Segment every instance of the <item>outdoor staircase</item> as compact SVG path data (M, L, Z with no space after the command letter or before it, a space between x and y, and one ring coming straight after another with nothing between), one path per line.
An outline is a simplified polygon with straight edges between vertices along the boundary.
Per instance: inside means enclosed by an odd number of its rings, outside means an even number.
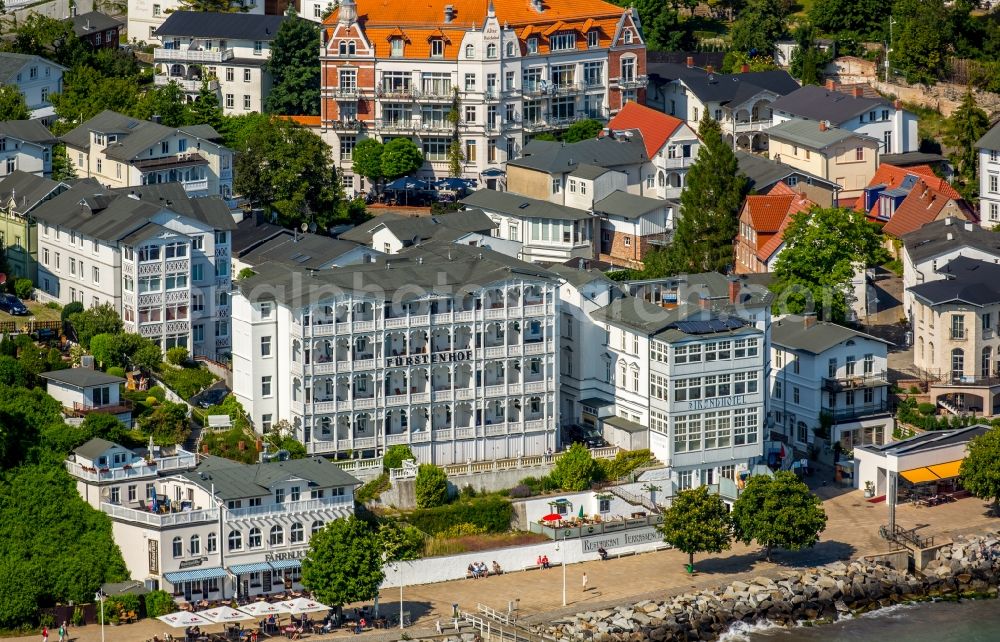
M647 497L637 495L626 491L616 486L609 486L603 489L603 490L633 505L641 506L653 514L659 514L661 511L660 507L655 504Z
M192 419L189 420L191 430L190 434L183 444L183 448L188 452L197 453L200 446L201 439L202 427L199 423Z

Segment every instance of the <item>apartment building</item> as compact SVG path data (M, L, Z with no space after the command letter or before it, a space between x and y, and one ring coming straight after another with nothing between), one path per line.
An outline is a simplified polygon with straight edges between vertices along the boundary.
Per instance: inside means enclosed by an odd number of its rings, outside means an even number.
M92 178L108 188L122 188L176 182L181 184L186 194L194 197L218 195L227 200L232 199L234 151L222 145L222 136L207 124L172 128L157 122L140 120L111 111L106 110L60 137L65 144L70 165L80 178Z
M0 177L8 176L18 171L47 177L51 175L52 146L59 142L40 120L23 120L19 121L0 121Z
M254 597L301 588L301 560L306 556L310 538L328 522L353 515L354 488L361 483L325 458L286 460L283 454L262 454L261 463L249 465L211 456L199 457L177 446L130 449L96 437L74 450L64 463L68 472L75 479L78 492L90 505L110 516L113 534L132 580L143 582L149 590L161 589L186 602Z
M289 16L188 11L174 11L155 32L164 45L153 50L153 60L156 71L154 81L157 86L175 82L191 101L198 96L204 82L217 96L224 115L238 115L255 112L264 113L264 106L273 82L271 74L266 68L271 52L271 45L282 23L293 18Z
M50 125L56 116L49 96L62 92L62 77L66 68L39 56L0 51L0 84L15 86L23 96L26 104L31 113L31 120L39 120L44 125Z
M444 177L449 173L448 151L454 127L447 117L457 99L460 116L458 131L464 154L463 175L492 188L502 183L505 162L517 157L530 135L564 129L581 118L607 119L630 101L643 102L646 83L644 39L633 11L598 0L521 0L438 2L409 7L403 16L396 7L370 0L346 0L324 21L322 49L322 130L346 176L352 176L351 153L361 138L389 139L400 136L412 137L425 154L422 176ZM354 190L361 190L360 177L352 177Z
M16 170L0 180L0 248L2 248L11 273L17 277L29 278L37 284L38 241L36 220L29 214L42 203L67 189L68 185L35 175Z
M127 33L131 42L138 42L156 46L164 44L157 30L170 16L183 8L179 0L128 0L127 23ZM237 0L232 4L239 5L240 11L232 15L265 15L265 2L258 0ZM283 11L272 12L280 15Z
M801 450L839 443L845 452L859 446L879 446L891 440L895 424L889 403L889 383L887 373L887 341L834 323L817 321L814 315L797 316L791 314L771 324L772 370L769 384L771 423L774 429L786 435L788 442Z
M978 156L979 180L979 220L991 226L1000 224L1000 123L997 123L975 143Z
M557 390L559 319L558 284L554 274L538 267L487 249L430 241L368 264L332 270L310 271L274 263L258 266L256 275L240 280L233 301L233 390L259 432L268 432L279 420L286 420L311 454L376 456L393 444L408 444L419 461L442 464L541 454L558 446Z
M735 271L740 274L749 273L765 273L771 271L778 256L785 245L784 234L796 214L808 211L817 205L803 195L795 192L783 182L779 182L765 194L751 195L747 196L740 211L738 233L734 243L734 255Z
M828 126L823 122L789 120L766 129L769 140L769 155L772 159L837 183L840 187L839 198L852 200L862 193L875 174L878 163L880 141L867 135Z
M83 180L32 210L31 215L38 223L38 297L64 304L77 300L87 307L109 303L121 314L126 332L138 332L166 349L176 346L186 347L194 354L216 358L229 352L230 231L236 227L228 207L220 198L191 198L178 183L115 189L106 188L91 180Z
M880 154L898 154L918 151L920 141L917 132L918 119L915 114L903 108L900 100L890 101L877 95L867 95L861 85L855 85L848 88L839 87L835 81L829 80L826 86L806 85L776 100L772 105L774 124L794 120L825 122L830 126L855 132L873 138L881 143L879 149Z

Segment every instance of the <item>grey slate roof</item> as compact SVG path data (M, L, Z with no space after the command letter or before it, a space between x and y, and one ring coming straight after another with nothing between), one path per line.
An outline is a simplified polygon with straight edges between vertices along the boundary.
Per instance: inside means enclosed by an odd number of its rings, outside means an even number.
M794 143L814 149L823 149L848 139L855 138L870 140L876 140L866 135L835 127L829 127L822 131L816 121L789 120L773 126L765 130L769 137Z
M136 159L139 154L145 152L163 139L179 131L192 137L214 142L221 140L221 135L209 125L197 125L189 127L172 128L164 125L134 118L108 110L105 110L61 137L62 141L71 146L89 151L91 132L120 135L118 142L107 146L104 153L108 158L129 162ZM197 151L192 147L191 152Z
M617 416L610 416L603 419L602 420L604 424L612 426L623 431L631 434L644 432L648 430L648 427L636 422Z
M834 182L783 163L754 154L736 150L737 159L740 172L750 179L751 188L759 192L764 192L773 185L793 175L802 176L810 180L815 184L827 186L831 189L840 189L838 184Z
M581 163L612 169L616 167L641 163L649 161L641 135L635 135L630 138L620 137L606 137L585 140L569 144L557 142L532 140L523 147L521 157L508 162L509 166L522 167L552 174L560 174L574 171Z
M387 212L378 215L371 219L358 225L352 229L340 234L339 238L343 240L351 241L365 245L371 245L374 232L383 224L391 220L407 218L400 214L392 212Z
M739 104L762 91L769 91L783 97L801 87L786 71L766 71L741 74L724 74L716 73L686 74L679 77L702 102L718 102L722 104Z
M870 445L860 446L863 450L899 456L917 453L923 451L927 451L968 442L975 437L982 435L990 431L992 427L985 424L978 424L966 427L950 430L926 432L903 440L881 445Z
M239 258L246 252L251 251L266 241L282 234L286 230L278 225L265 222L256 222L252 216L242 219L231 233L230 244L233 256Z
M126 379L115 376L90 368L79 367L59 370L42 373L39 376L48 380L75 387L82 388L101 385L116 384L124 383Z
M853 95L815 85L806 85L774 101L770 108L775 111L782 111L803 118L815 121L827 120L834 125L838 125L869 111L891 106L889 102L882 98L853 97Z
M993 127L986 132L975 144L975 147L979 149L985 149L1000 150L1000 120Z
M716 272L699 273L662 278L627 282L630 293L635 294L643 285L658 285L668 291L676 291L678 295L678 302L698 306L702 305L702 299L707 299L712 310L718 314L726 313L731 314L740 312L739 308L746 306L756 307L769 304L774 297L768 287L771 279L771 274L745 274L732 277ZM731 279L736 279L739 285L735 306L729 302L729 291Z
M552 265L548 269L567 281L575 287L579 288L593 282L601 282L611 285L618 285L602 272L595 269L581 269L565 265Z
M191 11L173 11L155 32L158 37L177 36L199 38L220 38L236 40L273 40L282 22L289 17L282 15L261 15L244 13L203 12Z
M74 453L89 460L93 460L117 444L104 439L95 437L89 440L80 446L73 450Z
M254 265L271 261L313 269L324 268L346 253L363 246L352 242L314 234L304 234L290 230L282 229L279 234L265 241L240 257L242 262Z
M375 232L384 227L406 245L410 245L431 239L444 240L453 240L470 233L488 234L498 226L481 209L468 209L462 211L426 216L405 216L393 213L382 214L341 234L340 239L370 246Z
M931 222L905 235L901 239L912 262L919 263L951 250L967 247L976 249L1000 257L1000 233L989 230L973 223L953 218ZM969 225L973 229L966 229Z
M134 246L147 240L169 234L178 234L168 228L152 222L147 222L129 234L121 238L121 242L126 245Z
M662 200L629 193L622 190L616 190L604 198L594 203L593 207L595 214L606 214L619 216L629 219L634 219L653 211L674 205L671 201Z
M77 37L83 37L117 27L123 27L124 23L106 14L95 11L91 11L71 18L74 32Z
M42 145L51 145L57 143L58 139L39 121L31 120L10 120L0 122L0 137L9 137Z
M341 292L354 292L358 295L378 300L396 297L403 301L419 298L429 292L453 293L471 285L485 286L491 283L517 277L542 280L554 279L556 275L543 268L488 249L437 241L430 241L403 250L395 255L378 258L377 262L343 267L336 270L309 271L271 262L254 267L256 274L237 282L242 294L252 302L276 300L294 308L326 301Z
M948 275L943 279L922 283L908 288L915 296L933 305L948 303L965 303L976 306L985 306L1000 302L1000 265L965 257L957 257L938 270L939 274Z
M67 185L20 170L16 170L0 181L0 202L5 208L12 197L16 200L14 211L23 214L31 210L40 202L57 190L65 189Z
M306 480L309 488L325 488L360 485L359 481L331 461L318 457L247 465L213 456L205 456L194 470L183 473L183 477L211 492L213 487L217 497L224 500L266 496L272 494L271 486L276 482L294 478Z
M627 327L640 333L661 338L669 342L680 341L691 337L718 336L722 335L729 336L752 334L761 334L761 331L728 314L718 314L693 305L683 304L669 308L664 307L638 297L626 296L614 301L610 304L593 312L592 316L595 320Z
M591 214L586 211L550 202L519 195L511 192L503 192L487 189L481 189L469 195L460 201L461 203L487 211L494 211L520 218L532 218L570 220L584 220L592 218Z
M28 64L32 62L42 63L46 63L65 71L66 68L40 56L15 53L11 52L0 52L0 82L7 84L14 84L13 80L20 71Z
M887 164L899 167L906 167L924 164L942 163L946 161L945 157L940 154L915 151L892 154L880 154L879 159L880 164Z
M606 168L594 165L586 164L579 164L571 174L571 176L587 180L593 180L601 176L611 170Z
M815 320L806 328L805 317L794 315L789 315L771 324L772 338L772 344L795 350L799 350L815 354L819 354L839 344L852 339L865 339L890 344L885 340L844 326L828 322Z

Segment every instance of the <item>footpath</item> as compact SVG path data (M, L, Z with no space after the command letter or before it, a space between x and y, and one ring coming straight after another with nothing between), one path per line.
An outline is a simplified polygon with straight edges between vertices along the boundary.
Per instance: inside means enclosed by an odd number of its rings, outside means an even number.
M410 614L413 625L405 631L413 639L436 636L435 622L449 623L454 603L463 611L475 613L480 603L504 612L511 601L518 605L517 619L527 625L541 624L582 612L604 609L649 599L658 600L694 590L707 589L754 577L779 577L796 568L806 568L888 551L890 546L878 536L878 527L887 521L887 506L866 502L859 491L820 486L815 492L823 498L829 524L815 548L795 553L776 551L770 563L760 560L760 548L737 544L723 555L695 557L696 574L689 576L685 570L686 555L670 550L566 566L566 606L563 606L563 571L558 565L550 569L512 573L476 580L460 580L403 588L403 609ZM906 505L897 507L897 524L940 542L962 535L982 533L1000 528L1000 519L990 516L988 504L979 499L969 498L931 508ZM148 619L129 625L105 626L105 641L142 642L165 633L178 634L160 622ZM306 638L319 640L354 637L370 642L399 640L402 632L396 629L353 635L345 631ZM380 594L380 612L397 615L400 607L400 589L386 589ZM101 642L100 626L90 625L70 630L73 642ZM40 634L7 639L12 641L39 642ZM582 574L587 573L588 591L582 591ZM483 551L483 559L489 563L489 551Z

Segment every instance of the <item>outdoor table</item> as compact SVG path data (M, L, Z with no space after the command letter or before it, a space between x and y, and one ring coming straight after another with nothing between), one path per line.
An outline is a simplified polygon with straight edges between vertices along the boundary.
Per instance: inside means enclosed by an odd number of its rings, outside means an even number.
M287 638L291 639L293 635L296 631L296 627L292 626L289 625L284 628L284 632Z

